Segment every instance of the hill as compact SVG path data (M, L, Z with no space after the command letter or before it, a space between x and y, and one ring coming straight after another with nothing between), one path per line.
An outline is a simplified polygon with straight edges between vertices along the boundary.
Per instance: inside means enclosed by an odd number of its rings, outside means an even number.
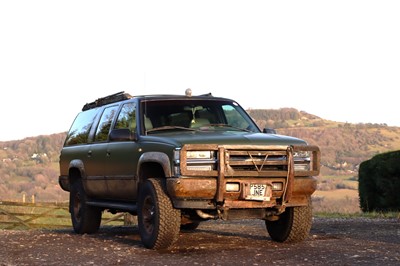
M329 189L329 186L355 189L354 184L349 187L344 183L337 184L326 179L336 176L347 176L357 181L359 164L377 154L400 149L400 127L390 127L384 124L352 124L325 120L317 116L291 108L284 108L279 110L265 109L252 109L247 111L261 128L267 127L276 129L277 133L302 138L310 144L314 144L320 147L322 156L321 161L320 189ZM58 165L59 154L66 135L66 132L27 138L20 140L0 142L0 200L21 200L23 195L30 198L33 194L38 201L61 201L68 200L68 194L60 189L58 183L59 170Z
M284 108L277 110L248 110L249 113L261 128L275 128L278 134L288 135L300 138L305 140L310 144L319 146L321 150L321 154L322 174L329 175L357 174L359 165L363 161L367 160L377 154L396 150L400 150L400 127L390 127L385 124L352 124L345 122L337 122L323 119L317 116L291 108Z
M0 142L0 200L21 200L24 195L30 199L33 195L38 201L63 201L68 199L68 193L65 193L59 188L58 181L59 170L58 165L58 160L60 151L67 133L60 133L44 136L31 137L20 140Z

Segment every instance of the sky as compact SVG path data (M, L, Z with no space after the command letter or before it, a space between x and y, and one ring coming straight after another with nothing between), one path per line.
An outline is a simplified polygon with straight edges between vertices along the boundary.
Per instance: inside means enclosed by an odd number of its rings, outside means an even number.
M400 1L343 0L327 1L251 1L188 0L180 1L112 1L0 0L0 104L1 120L0 141L16 140L41 135L67 132L73 120L84 104L101 97L122 91L135 95L152 94L182 94L190 87L194 94L211 93L215 96L227 97L235 100L246 109L276 109L290 107L333 121L355 123L375 123L400 126L397 95L400 88Z

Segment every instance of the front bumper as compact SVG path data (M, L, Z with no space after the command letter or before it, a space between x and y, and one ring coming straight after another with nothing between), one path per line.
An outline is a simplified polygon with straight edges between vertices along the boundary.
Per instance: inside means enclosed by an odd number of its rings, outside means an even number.
M167 191L173 202L176 208L211 209L215 209L219 205L228 208L265 208L274 207L280 205L284 205L288 207L295 206L306 206L311 195L315 192L317 185L317 181L315 177L296 177L294 181L291 198L285 202L281 202L285 191L272 191L272 196L270 201L262 201L244 200L243 195L244 188L248 183L263 182L269 184L274 180L282 180L280 179L274 179L267 181L262 181L258 179L233 179L228 182L240 183L240 190L236 192L224 192L223 201L219 202L215 200L217 192L217 180L214 178L169 178L166 183L167 187Z
M173 202L175 208L204 209L234 209L265 208L287 206L305 206L309 203L309 199L316 189L317 182L314 176L319 175L320 165L320 152L317 146L270 146L242 145L186 145L181 149L179 166L181 175L177 177L167 178L167 191ZM218 159L217 164L211 171L193 170L187 166L191 163L186 156L188 151L198 151L201 150L215 150ZM310 168L307 172L295 170L293 154L299 151L307 151L311 153ZM267 186L271 192L264 200L249 200L248 193L248 187L253 184L261 184ZM235 183L238 187L237 191L228 190L227 185ZM272 189L274 182L283 184L281 189Z

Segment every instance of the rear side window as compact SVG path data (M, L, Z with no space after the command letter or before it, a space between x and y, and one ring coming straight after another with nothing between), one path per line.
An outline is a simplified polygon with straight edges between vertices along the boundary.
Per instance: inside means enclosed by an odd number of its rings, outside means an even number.
M112 106L105 109L104 110L98 125L95 136L95 141L97 142L101 141L105 141L108 139L108 135L111 127L112 122L116 114L118 109L118 105L114 106Z
M96 116L97 112L97 109L92 109L87 111L79 113L75 119L69 131L65 142L65 146L68 146L80 144L84 144L88 142L88 136L94 120Z

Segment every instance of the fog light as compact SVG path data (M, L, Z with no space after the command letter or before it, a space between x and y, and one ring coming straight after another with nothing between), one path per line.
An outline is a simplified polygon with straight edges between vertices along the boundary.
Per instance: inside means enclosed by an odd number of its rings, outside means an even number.
M239 183L226 183L226 191L229 192L238 192L240 191L240 187Z
M279 191L283 189L283 183L281 182L273 182L272 185L272 190L277 190Z

